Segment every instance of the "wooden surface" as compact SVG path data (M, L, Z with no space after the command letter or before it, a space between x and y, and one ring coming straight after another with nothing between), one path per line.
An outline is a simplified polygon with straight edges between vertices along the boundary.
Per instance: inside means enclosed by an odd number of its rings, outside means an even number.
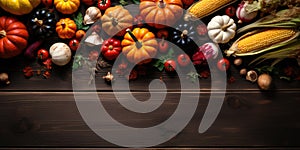
M228 85L225 100L220 113L213 125L204 134L199 134L197 131L209 99L211 92L217 92L210 88L210 79L200 79L201 90L199 90L200 98L197 110L189 124L175 137L169 141L157 146L163 148L206 148L217 147L263 148L300 147L300 122L299 118L300 112L299 108L300 104L299 96L300 86L299 81L289 82L280 80L276 81L274 90L267 92L261 92L256 85L248 82L236 75L236 82ZM70 69L62 68L54 68L51 79L44 79L40 77L35 77L28 79L24 78L21 71L25 64L17 63L19 58L15 58L16 61L7 61L1 60L1 71L5 71L5 68L15 68L9 71L12 82L10 86L2 86L0 90L0 147L5 148L31 148L39 148L43 147L54 148L56 147L61 148L96 148L113 148L118 146L110 143L97 136L86 124L80 115L76 106L72 89L72 78ZM105 107L115 119L124 124L135 127L149 127L160 123L169 117L176 108L181 92L178 88L178 80L163 74L164 79L169 91L166 99L162 106L153 112L143 115L130 112L117 103L111 90L111 86L107 84L100 78L96 78L97 94L101 97L101 101ZM156 75L150 77L141 78L130 83L131 90L136 98L140 100L145 100L150 96L147 89L149 81L160 76ZM86 85L88 81L79 81ZM82 92L83 95L90 93ZM237 72L233 69L233 73Z

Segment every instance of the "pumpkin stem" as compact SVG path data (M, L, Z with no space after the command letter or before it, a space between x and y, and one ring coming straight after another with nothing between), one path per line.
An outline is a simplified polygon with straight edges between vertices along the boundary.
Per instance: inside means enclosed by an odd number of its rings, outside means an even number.
M0 33L0 38L7 36L6 35L6 31L5 30L1 30Z
M34 21L37 25L42 26L43 24L43 20L38 20L38 18L34 18Z
M166 5L164 1L165 0L159 0L158 8L159 7L160 8L164 8Z
M64 2L67 2L69 0L64 0Z
M183 38L187 36L188 34L188 30L183 30L181 36Z
M62 28L65 28L66 26L65 22L62 22L61 24Z
M227 31L227 29L233 24L227 24L223 26L222 25L221 30L226 31Z
M136 46L138 49L142 47L142 43L138 41L138 39L136 37L129 28L125 30L127 31L125 32L128 32L132 39L135 41L136 45Z
M118 25L118 21L114 18L112 18L112 25L114 26Z

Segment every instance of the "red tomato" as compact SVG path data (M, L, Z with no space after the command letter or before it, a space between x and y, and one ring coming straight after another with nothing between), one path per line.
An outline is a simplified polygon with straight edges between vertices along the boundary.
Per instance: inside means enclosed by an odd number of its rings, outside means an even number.
M168 31L164 29L160 29L162 30L159 30L156 34L158 38L166 38L164 39L168 38L169 33L168 32Z
M40 49L37 51L37 55L38 59L42 60L43 61L49 58L49 52L45 49Z
M174 60L170 59L168 60L164 63L165 70L168 72L172 72L175 71L176 67L176 62Z
M197 27L197 33L201 36L206 35L208 31L206 25L204 24L199 24Z
M81 0L85 5L89 6L93 5L95 1L93 0Z
M169 45L169 43L165 40L164 39L160 40L160 42L158 44L159 51L162 53L166 53L168 51Z
M109 60L113 60L117 58L120 53L122 49L120 40L114 38L110 38L110 39L104 41L101 48L101 51L104 57Z
M179 65L180 66L184 67L188 65L191 61L188 55L186 54L180 54L179 56L178 54L177 61Z
M224 71L228 70L230 66L230 63L228 59L224 58L220 59L217 63L217 66L219 70Z
M76 51L79 46L80 42L78 39L75 38L71 40L70 39L69 46L72 51Z
M228 15L230 17L234 17L236 13L236 8L234 6L231 6L227 7L225 11L226 15Z
M187 7L193 4L194 2L194 0L182 0L182 3Z
M42 0L42 3L47 7L51 7L53 4L53 0Z
M100 10L104 11L111 6L111 1L109 0L98 0L98 5L97 5Z

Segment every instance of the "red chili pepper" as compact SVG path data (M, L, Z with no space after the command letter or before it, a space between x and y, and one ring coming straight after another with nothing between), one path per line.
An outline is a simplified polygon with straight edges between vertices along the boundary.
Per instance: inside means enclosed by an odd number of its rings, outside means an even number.
M109 0L98 0L98 8L103 11L110 7L111 5L111 1Z
M113 38L111 38L109 39L105 41L104 41L102 46L101 51L104 57L109 60L113 60L117 58L120 53L122 49L120 40Z

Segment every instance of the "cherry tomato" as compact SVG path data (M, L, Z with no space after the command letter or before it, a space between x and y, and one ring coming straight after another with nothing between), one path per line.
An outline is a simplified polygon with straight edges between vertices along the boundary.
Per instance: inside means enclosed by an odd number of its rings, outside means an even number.
M85 5L89 6L93 5L95 1L93 0L81 0Z
M164 39L168 38L169 34L169 33L166 29L163 29L159 30L156 34L158 38L164 38Z
M175 71L176 67L176 62L174 60L170 59L168 60L164 63L165 70L168 72L172 72Z
M193 4L194 2L194 0L182 0L182 3L187 7Z
M49 52L45 49L40 49L37 51L37 55L38 59L42 60L43 61L49 58Z
M86 34L87 33L83 30L77 30L75 34L76 39L81 40Z
M206 35L208 31L206 25L204 24L200 24L196 27L198 28L196 29L198 34L201 36Z
M164 39L160 40L160 42L158 44L159 51L162 53L166 53L168 51L169 45L169 43L165 40Z
M230 66L230 63L228 59L224 58L220 59L217 63L217 66L219 70L224 71L228 70Z
M186 66L191 62L189 56L186 54L180 54L179 56L178 54L177 61L179 65L179 66L184 67Z
M231 6L227 7L225 11L226 15L228 15L230 17L234 17L236 13L236 8L234 6Z
M75 38L71 40L70 39L69 46L72 51L76 51L79 46L80 42L78 39Z
M53 4L53 0L42 0L43 5L45 5L47 7L51 7Z
M109 0L98 0L98 8L103 11L104 11L111 6L111 1Z

